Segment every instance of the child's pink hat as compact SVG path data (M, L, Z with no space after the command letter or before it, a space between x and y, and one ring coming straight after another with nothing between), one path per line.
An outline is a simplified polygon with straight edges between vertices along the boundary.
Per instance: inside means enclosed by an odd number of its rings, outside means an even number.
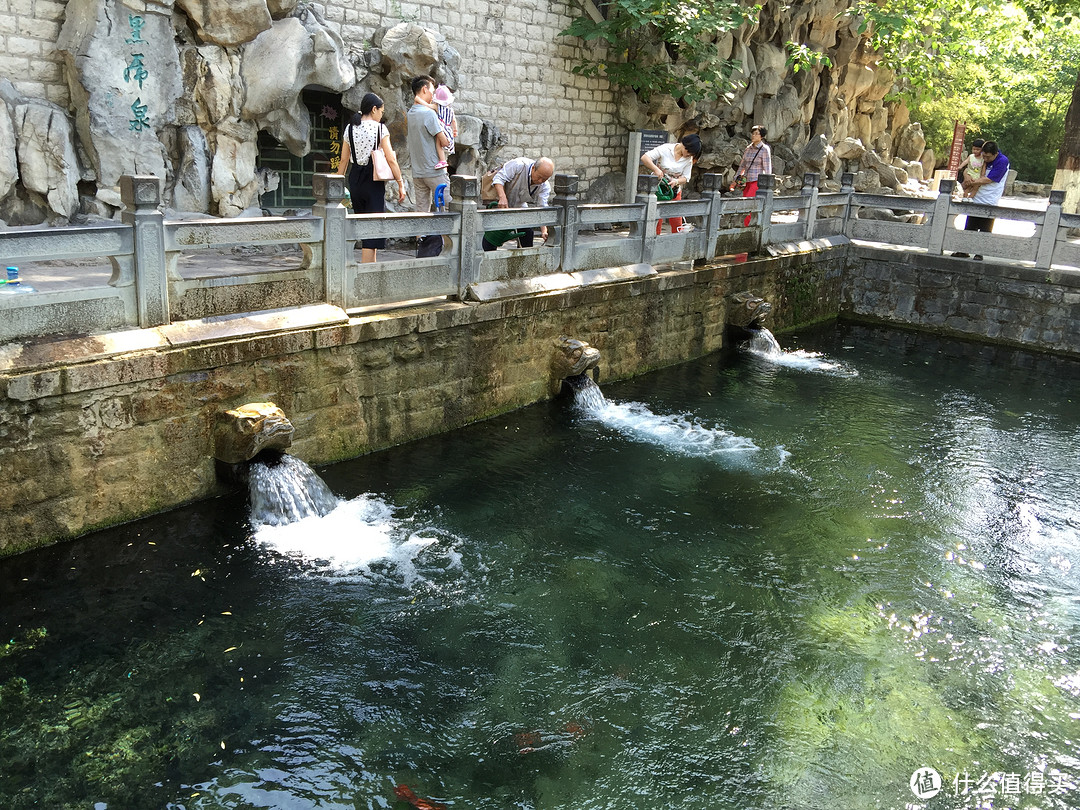
M448 105L453 103L454 99L454 95L446 85L439 85L435 91L433 97L435 102L441 105Z

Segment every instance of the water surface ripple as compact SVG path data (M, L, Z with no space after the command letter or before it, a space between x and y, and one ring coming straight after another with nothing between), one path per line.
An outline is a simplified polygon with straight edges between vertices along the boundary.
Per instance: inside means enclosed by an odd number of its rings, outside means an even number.
M0 562L3 645L0 669L0 808L398 808L396 785L451 808L791 808L975 808L1080 807L1076 745L1080 703L1079 366L1048 358L884 330L832 327L780 337L783 346L847 371L778 363L745 352L718 355L602 388L608 414L555 401L318 471L332 495L310 506L277 492L299 510L285 526L249 515L246 493L233 495ZM942 775L941 793L921 803L908 785L913 773L927 767Z

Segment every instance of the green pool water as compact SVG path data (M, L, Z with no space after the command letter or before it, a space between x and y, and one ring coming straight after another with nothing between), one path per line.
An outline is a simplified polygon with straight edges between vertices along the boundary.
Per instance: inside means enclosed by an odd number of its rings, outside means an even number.
M789 352L778 359L733 352L600 387L606 402L576 409L569 397L316 472L343 502L332 514L283 527L252 527L245 492L0 562L0 808L402 808L395 785L452 808L1009 808L1080 807L1080 464L1080 365L1048 358L891 331L832 326L779 338Z

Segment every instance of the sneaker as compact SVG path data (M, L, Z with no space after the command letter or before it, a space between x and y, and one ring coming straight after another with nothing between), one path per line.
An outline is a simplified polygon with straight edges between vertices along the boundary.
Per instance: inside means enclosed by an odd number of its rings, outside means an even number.
M439 162L433 167L436 169L440 169L447 168L448 164L448 162L444 160L444 161Z

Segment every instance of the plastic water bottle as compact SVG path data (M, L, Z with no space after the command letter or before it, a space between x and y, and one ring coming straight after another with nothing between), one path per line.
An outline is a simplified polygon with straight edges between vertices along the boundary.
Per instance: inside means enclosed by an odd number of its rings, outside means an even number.
M5 283L0 286L0 294L7 295L25 294L37 292L34 287L24 284L19 279L17 267L9 266L7 269L7 278Z

